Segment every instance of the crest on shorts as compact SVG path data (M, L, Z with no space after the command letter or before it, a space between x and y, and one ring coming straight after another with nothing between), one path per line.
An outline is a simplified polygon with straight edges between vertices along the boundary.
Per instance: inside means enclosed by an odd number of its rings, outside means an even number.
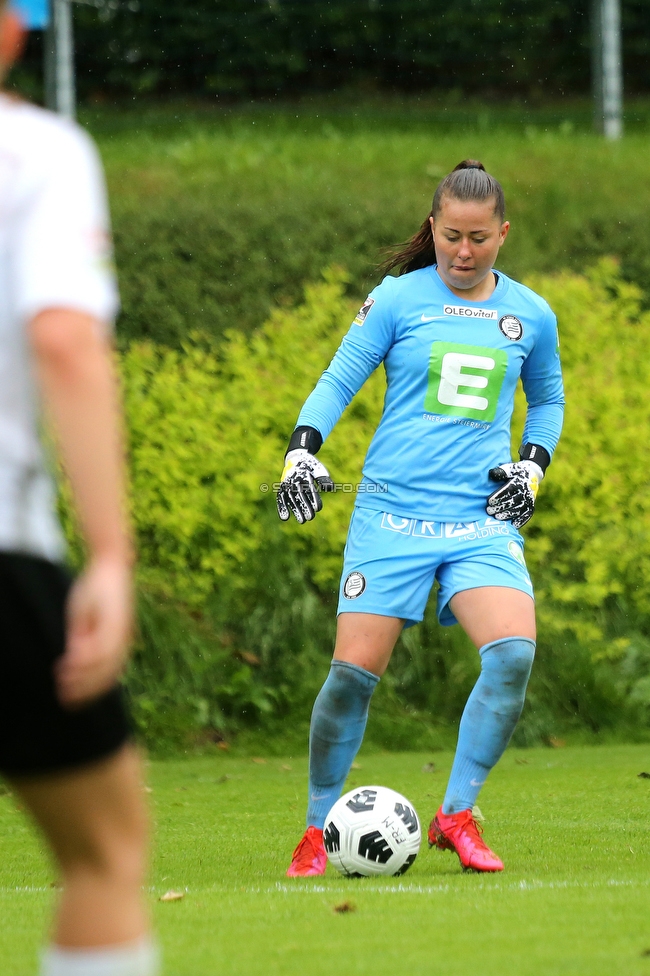
M347 575L343 588L343 593L346 599L354 599L360 596L364 591L366 587L366 580L362 573L355 571Z
M514 541L510 541L508 544L508 550L513 558L524 568L527 569L524 555L522 547L518 543Z
M505 337L513 341L517 341L521 339L523 335L523 326L520 320L514 315L508 314L500 318L498 324L499 329Z

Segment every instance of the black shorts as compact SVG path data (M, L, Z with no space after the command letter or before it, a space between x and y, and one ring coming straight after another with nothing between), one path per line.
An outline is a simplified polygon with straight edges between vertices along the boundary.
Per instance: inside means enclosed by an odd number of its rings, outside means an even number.
M42 559L0 551L0 771L8 775L36 775L75 767L106 757L121 747L130 736L130 728L121 688L117 687L82 708L71 710L62 708L56 697L53 674L54 661L63 653L65 640L65 602L72 582L65 569Z

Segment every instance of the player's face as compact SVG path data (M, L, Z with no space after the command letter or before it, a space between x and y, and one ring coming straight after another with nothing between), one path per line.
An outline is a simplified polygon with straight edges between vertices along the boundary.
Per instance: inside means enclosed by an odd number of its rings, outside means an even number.
M480 291L495 262L499 250L509 230L508 221L502 223L494 212L494 200L479 201L460 201L450 197L443 197L441 209L435 219L430 218L438 265L438 270L445 283L454 291L461 291L467 299L471 299L472 293Z

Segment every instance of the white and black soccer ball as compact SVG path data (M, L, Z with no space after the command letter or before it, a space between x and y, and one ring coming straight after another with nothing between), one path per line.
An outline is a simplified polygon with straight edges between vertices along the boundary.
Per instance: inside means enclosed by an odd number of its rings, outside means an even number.
M345 794L334 804L325 821L323 841L330 862L343 874L353 877L385 875L393 876L405 873L415 861L421 842L421 829L419 819L413 806L405 797L389 788L380 786L368 786L355 789Z

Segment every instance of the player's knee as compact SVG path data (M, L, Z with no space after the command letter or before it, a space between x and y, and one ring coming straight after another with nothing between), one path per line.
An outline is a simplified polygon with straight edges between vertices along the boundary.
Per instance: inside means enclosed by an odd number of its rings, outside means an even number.
M359 723L365 727L365 722L371 697L380 679L375 675L356 665L334 660L327 678L316 700L312 714L312 746L316 747L317 739L326 742L338 742L345 733L357 737Z
M380 679L376 675L357 665L335 659L331 665L330 672L326 683L329 687L329 697L332 707L337 710L344 711L355 705L360 701L365 702L369 701Z
M145 872L147 841L147 828L144 812L134 810L128 816L110 817L89 822L85 831L81 829L57 852L64 875L70 876L84 874L121 884L140 883Z
M525 688L529 679L535 654L536 644L532 639L520 637L512 637L492 642L480 649L483 673L489 673L505 687Z
M65 856L59 860L64 879L68 883L83 879L87 883L95 882L121 888L131 888L142 884L146 869L145 844L135 838L96 837L92 842L79 845L76 850L68 850Z

